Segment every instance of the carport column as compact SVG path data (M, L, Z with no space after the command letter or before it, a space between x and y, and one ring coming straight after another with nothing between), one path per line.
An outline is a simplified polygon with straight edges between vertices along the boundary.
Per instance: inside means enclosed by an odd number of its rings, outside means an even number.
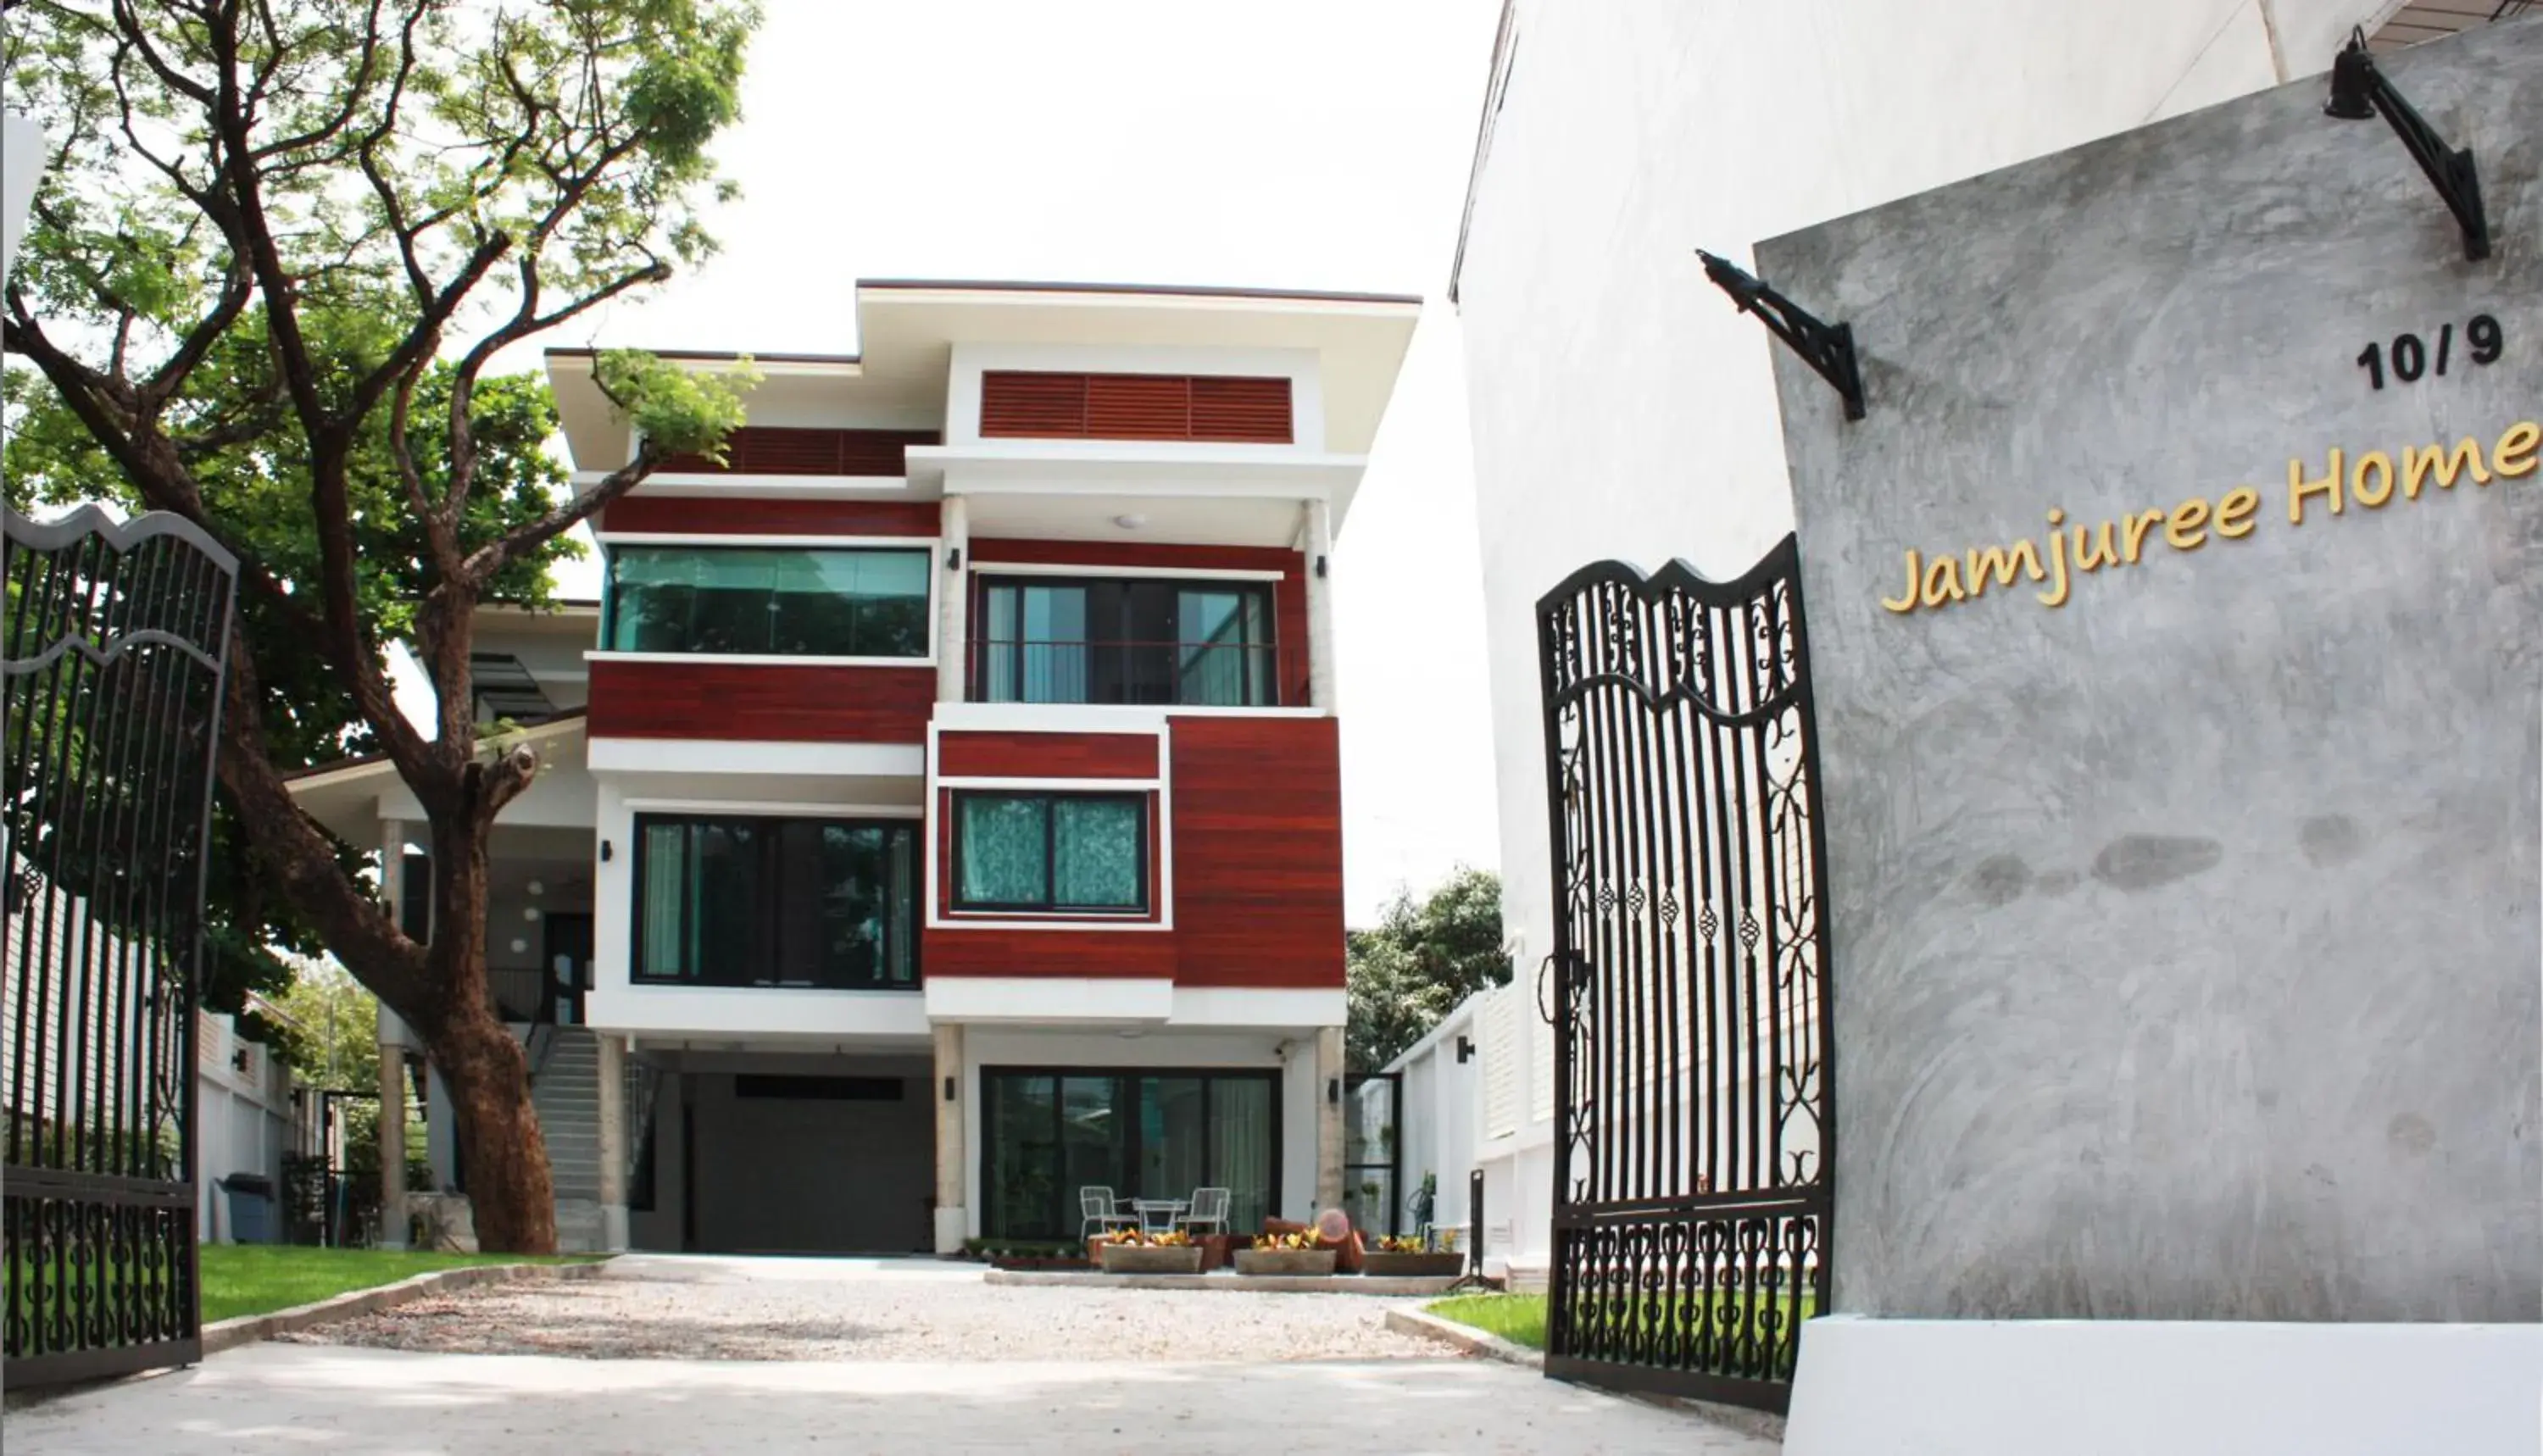
M1303 501L1309 651L1309 706L1333 712L1336 708L1333 607L1329 577L1332 541L1329 506L1322 498Z
M1345 1031L1340 1027L1320 1029L1316 1040L1317 1157L1315 1211L1342 1207L1344 1196L1344 1157L1345 1131L1344 1109L1338 1094L1345 1071Z
M380 1246L401 1251L409 1246L409 1224L406 1210L405 1026L384 1003L377 1008L376 1027L379 1098L378 1135L381 1186ZM406 825L401 819L382 821L382 858L380 881L384 909L394 922L400 917L404 900Z
M966 652L965 636L968 604L967 500L960 495L948 495L941 504L941 531L944 555L937 564L941 588L938 641L938 702L961 702L964 696Z
M968 1094L963 1074L964 1042L963 1026L957 1023L934 1026L935 1073L929 1089L936 1109L936 1154L935 1248L940 1255L960 1254L967 1235L967 1213L965 1203L965 1148L963 1096Z
M601 1207L601 1252L617 1253L628 1249L629 1216L626 1184L629 1165L625 1100L626 1044L618 1035L603 1033L597 1036L597 1099L599 1200Z

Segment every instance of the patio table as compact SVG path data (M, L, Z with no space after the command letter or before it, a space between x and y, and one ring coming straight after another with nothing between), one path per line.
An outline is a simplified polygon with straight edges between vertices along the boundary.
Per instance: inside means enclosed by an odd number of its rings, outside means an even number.
M1129 1200L1132 1210L1140 1219L1142 1231L1149 1233L1165 1232L1172 1229L1178 1217L1190 1209L1189 1199L1158 1199L1134 1198Z

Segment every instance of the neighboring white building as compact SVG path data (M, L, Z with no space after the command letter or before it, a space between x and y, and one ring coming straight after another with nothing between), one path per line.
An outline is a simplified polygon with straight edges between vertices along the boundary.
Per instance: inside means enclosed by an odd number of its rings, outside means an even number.
M266 1204L267 1231L256 1242L281 1242L282 1158L302 1145L301 1105L294 1098L296 1079L289 1065L269 1046L238 1035L233 1016L197 1012L196 1052L196 1157L198 1191L197 1235L204 1242L238 1242L231 1202L220 1183L241 1174L267 1180L274 1192Z
M1488 1267L1541 1278L1551 1237L1552 1038L1533 1002L1538 967L1552 948L1544 729L1534 610L1540 596L1580 566L1612 558L1653 570L1675 558L1717 580L1739 575L1793 527L1767 332L1704 279L1697 248L1748 265L1751 242L2326 70L2354 26L2381 48L2435 38L2486 20L2493 7L2373 0L2150 0L2137 4L1888 4L1874 0L1788 0L1771 6L1669 0L1568 5L1507 3L1488 84L1452 288L1466 342L1492 686L1505 917L1514 943L1514 981L1462 1010L1480 1047L1471 1159L1487 1172ZM1443 1147L1434 1155L1444 1194L1464 1156Z

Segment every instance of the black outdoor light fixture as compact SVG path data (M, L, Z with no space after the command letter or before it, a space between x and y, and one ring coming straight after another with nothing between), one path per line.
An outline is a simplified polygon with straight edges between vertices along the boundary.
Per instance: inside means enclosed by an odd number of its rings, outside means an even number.
M943 1080L944 1101L950 1104L957 1101L958 1078L949 1074Z
M1828 325L1807 312L1772 287L1724 259L1699 249L1697 253L1709 279L1729 295L1741 311L1755 313L1768 328L1842 396L1847 421L1861 421L1866 415L1865 397L1849 324Z
M613 846L609 840L603 839L599 846L599 859L605 863L610 862L613 858Z
M1329 1078L1327 1086L1328 1102L1336 1104L1340 1103L1342 1086L1340 1078Z
M1472 1059L1476 1051L1475 1043L1467 1035L1460 1034L1457 1038L1455 1056L1458 1064L1464 1064Z
M962 548L958 546L949 549L946 565L949 571L960 571L962 563Z
M1321 554L1316 557L1314 570L1318 578L1324 578L1328 575L1327 558Z
M2490 255L2490 239L2474 157L2469 148L2451 149L2382 75L2367 47L2362 28L2354 30L2349 44L2335 58L2326 115L2344 120L2369 120L2380 113L2424 171L2461 227L2466 260L2481 261Z

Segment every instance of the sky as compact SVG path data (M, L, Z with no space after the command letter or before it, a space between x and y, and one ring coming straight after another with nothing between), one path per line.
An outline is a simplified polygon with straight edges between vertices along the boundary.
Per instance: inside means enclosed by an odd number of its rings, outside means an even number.
M743 196L711 216L722 256L637 304L621 305L544 341L556 345L853 352L858 276L1214 284L1421 294L1426 303L1366 476L1334 554L1349 921L1365 926L1401 884L1423 891L1460 864L1495 869L1498 851L1481 593L1460 338L1445 290L1499 8L1496 0L1297 0L1279 5L773 0L749 57L742 121L716 149ZM570 594L597 594L597 572L585 562L563 578Z

